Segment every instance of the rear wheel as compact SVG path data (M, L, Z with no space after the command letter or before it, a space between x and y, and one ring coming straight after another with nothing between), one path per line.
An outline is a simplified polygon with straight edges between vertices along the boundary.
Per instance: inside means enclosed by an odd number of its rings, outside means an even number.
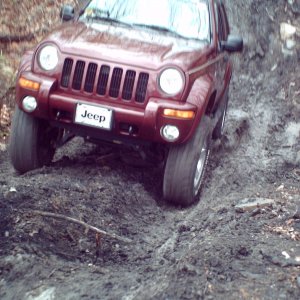
M48 164L52 161L55 151L57 141L59 134L59 129L50 126L47 121L35 118L30 115L25 113L17 107L15 111L12 127L9 151L11 161L14 167L18 172L23 173L43 166Z
M199 193L204 176L210 151L211 134L210 129L210 119L204 115L194 136L186 144L173 146L169 152L166 164L164 176L163 189L164 198L169 202L185 206L189 205L195 202Z

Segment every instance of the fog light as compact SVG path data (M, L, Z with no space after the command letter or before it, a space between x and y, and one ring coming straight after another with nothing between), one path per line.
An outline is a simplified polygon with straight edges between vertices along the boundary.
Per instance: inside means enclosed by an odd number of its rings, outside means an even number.
M27 112L33 112L37 107L37 101L35 97L30 96L26 96L23 100L22 105L23 109Z
M163 127L161 133L162 131L162 136L168 141L172 142L178 139L180 132L179 134L179 129L175 126L171 125L167 125Z

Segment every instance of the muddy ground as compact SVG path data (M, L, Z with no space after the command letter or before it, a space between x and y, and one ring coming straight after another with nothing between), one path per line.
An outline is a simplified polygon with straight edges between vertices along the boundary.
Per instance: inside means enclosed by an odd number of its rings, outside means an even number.
M229 111L224 138L214 144L206 178L201 194L201 199L196 205L184 209L168 205L161 200L162 167L145 166L137 167L127 163L136 160L133 152L121 152L108 146L87 144L78 138L59 150L52 165L20 176L16 174L9 163L7 151L0 152L0 299L255 299L300 299L300 129L299 16L297 3L292 1L234 1L226 1L234 32L244 35L246 46L243 54L235 58L235 72L231 86ZM36 215L35 210L57 213L76 218L97 227L130 239L131 244L102 236L99 240L94 233L77 224ZM286 53L280 34L280 22L289 22L299 28L294 38L298 46ZM246 198L263 198L272 200L270 205L244 212L234 207Z

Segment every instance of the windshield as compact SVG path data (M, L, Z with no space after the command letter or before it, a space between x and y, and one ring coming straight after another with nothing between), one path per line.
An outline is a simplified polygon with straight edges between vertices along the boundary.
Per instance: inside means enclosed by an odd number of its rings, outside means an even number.
M190 39L195 39L210 42L210 26L208 5L206 0L119 0L92 0L81 16L81 20L98 20L124 23L130 26L139 26L156 30L160 30L174 34Z

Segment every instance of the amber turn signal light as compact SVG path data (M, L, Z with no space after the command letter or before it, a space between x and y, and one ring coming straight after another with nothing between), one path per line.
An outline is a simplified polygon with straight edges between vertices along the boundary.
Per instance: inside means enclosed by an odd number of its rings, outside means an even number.
M19 80L19 85L23 88L29 89L31 90L38 91L40 87L40 83L26 79L21 77Z
M163 114L165 116L169 117L173 117L182 119L186 119L190 120L194 118L195 116L195 112L193 111L186 111L170 109L164 109Z

